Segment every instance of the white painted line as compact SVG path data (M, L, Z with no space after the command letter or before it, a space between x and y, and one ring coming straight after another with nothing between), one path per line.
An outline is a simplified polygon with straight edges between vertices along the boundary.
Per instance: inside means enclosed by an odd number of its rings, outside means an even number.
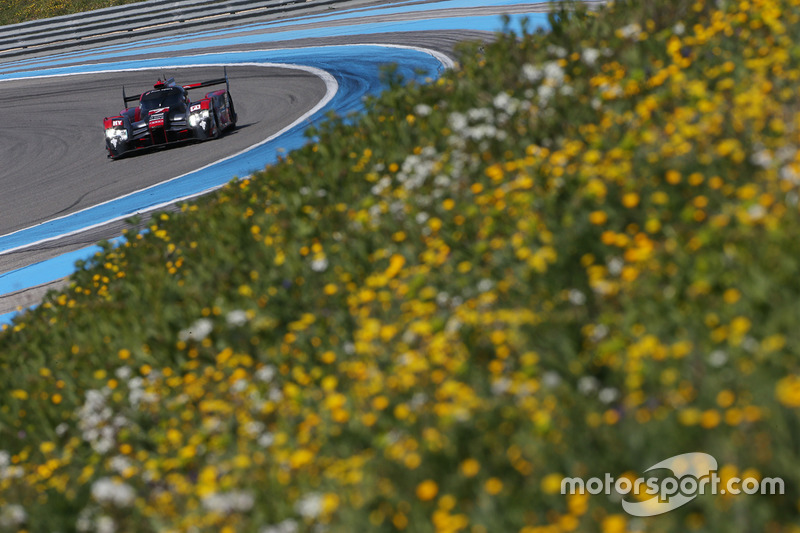
M146 67L122 69L99 70L95 71L18 77L0 81L10 81L86 75L105 73L146 71L151 70L230 66L255 66L267 68L284 68L302 70L315 75L322 79L326 86L326 94L315 106L290 124L262 141L233 154L186 173L86 208L2 235L0 239L87 211L154 188L246 153L275 139L309 118L326 105L335 95L338 90L338 83L332 75L321 69L304 65L280 63L248 63L200 63L189 65ZM29 248L75 235L138 215L154 211L207 194L223 187L228 183L164 202L75 230L8 249L0 251L0 256L20 251ZM447 68L452 68L455 64L448 56L435 50L419 47L402 45L359 43L359 44L253 50L245 50L184 56L186 58L247 53L262 53L291 50L301 50L347 46L375 46L413 50L430 55ZM176 58L155 58L154 61Z

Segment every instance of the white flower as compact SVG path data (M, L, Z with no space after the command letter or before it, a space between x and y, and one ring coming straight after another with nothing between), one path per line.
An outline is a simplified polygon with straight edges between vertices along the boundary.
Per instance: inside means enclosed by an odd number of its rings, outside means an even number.
M561 382L561 377L557 372L553 371L546 371L542 377L542 382L545 387L550 388L554 388L558 386Z
M294 520L288 519L277 524L269 526L266 526L259 531L259 533L296 533L299 529L298 523Z
M542 70L530 64L525 64L522 68L522 76L528 81L533 83L537 82L541 80L543 76Z
M70 426L66 423L60 423L55 429L57 435L59 436L63 436L68 431L69 427Z
M484 278L478 282L477 288L479 292L483 293L488 291L491 290L494 285L494 283L492 280Z
M685 31L685 26L682 22L678 22L674 27L673 25L673 32L677 35L683 35Z
M485 108L472 108L467 113L467 118L472 122L487 122L493 120L493 113L491 109Z
M641 26L636 23L632 23L618 30L620 36L625 39L636 37L641 33Z
M11 528L23 524L27 519L27 514L23 507L17 504L8 504L0 508L0 527Z
M99 503L109 503L119 507L127 507L131 505L135 498L135 491L130 485L108 478L100 478L92 484L91 491L92 497Z
M727 354L722 350L714 350L709 354L708 359L710 365L716 368L723 366L727 362L728 358Z
M91 506L86 508L82 509L77 518L76 523L76 530L82 533L87 533L93 529L92 520L92 515L94 510Z
M116 530L116 525L112 517L104 515L97 518L95 526L95 531L98 533L114 533Z
M586 303L586 297L583 292L577 289L571 289L568 294L568 299L573 305L580 306Z
M280 389L276 387L271 387L268 393L268 399L273 402L278 402L283 399L283 394Z
M432 108L429 106L425 104L419 104L414 107L414 111L417 116L419 116L423 117L428 116L432 112Z
M225 514L233 512L245 512L250 510L253 506L255 502L254 496L248 491L231 491L223 493L213 493L203 498L202 503L203 507L209 511Z
M607 336L609 329L605 324L599 324L594 327L590 338L592 341L597 342L601 340Z
M0 467L5 467L9 465L10 463L10 455L7 451L3 450L0 450Z
M568 52L565 48L550 44L552 45L548 45L547 50L548 53L555 56L559 58L565 58Z
M538 93L540 104L544 105L548 103L552 98L555 93L555 89L547 85L543 85L538 88Z
M311 261L311 269L316 272L321 272L325 271L328 267L329 263L326 257L317 257Z
M258 437L257 442L259 446L266 447L264 448L271 446L274 442L275 439L273 434L267 432L263 434Z
M109 465L111 469L120 474L132 466L132 464L128 458L124 456L115 456L109 461Z
M760 343L753 337L748 335L743 339L742 343L742 347L747 351L751 353L755 353L758 349L760 347Z
M500 109L505 110L508 105L512 99L510 95L505 92L501 92L494 97L493 102L494 107Z
M457 112L453 112L448 117L448 123L451 129L457 132L463 129L467 126L467 121L466 117L462 114Z
M563 82L565 74L561 66L556 61L552 61L544 64L544 71L545 79L550 83L554 85L561 85Z
M123 366L115 369L115 374L118 379L127 381L132 374L132 370L127 366Z
M247 312L242 310L234 310L229 312L226 316L226 320L227 324L234 327L238 327L242 326L247 323L248 319Z
M771 165L772 161L772 156L768 149L762 149L757 152L751 155L750 161L756 166L763 168L767 168Z
M581 54L582 59L586 64L590 66L595 66L596 62L600 55L600 51L596 49L592 48L588 48L583 50Z
M209 335L213 329L213 323L210 319L202 318L197 320L188 328L179 332L179 339L183 341L192 340L201 341Z
M256 370L255 375L256 379L263 382L270 382L274 377L276 370L274 366L270 365L266 365Z
M309 519L313 519L319 516L322 510L323 505L323 500L321 495L317 493L309 493L298 500L295 504L295 508L296 512L305 518Z
M787 181L793 184L797 184L800 183L800 172L798 172L796 165L791 163L782 167L779 172L779 176L782 180Z
M583 376L578 380L577 387L578 391L582 394L587 395L593 392L598 388L599 384L598 380L592 376Z
M624 265L624 261L621 259L616 257L611 259L608 263L608 269L610 274L615 276L620 274Z
M752 220L759 220L763 218L766 214L766 209L762 205L758 204L754 204L749 208L747 212Z
M371 189L372 195L379 195L387 188L391 185L391 178L385 176L378 181ZM400 176L398 176L398 179L402 180Z
M502 395L508 391L511 385L510 379L504 377L496 380L491 384L491 391L493 395L498 396Z
M619 391L616 389L611 387L606 387L599 391L598 397L602 403L609 404L615 401L619 396Z
M797 148L790 145L786 145L781 147L776 151L775 156L782 164L792 159L796 156L797 152Z

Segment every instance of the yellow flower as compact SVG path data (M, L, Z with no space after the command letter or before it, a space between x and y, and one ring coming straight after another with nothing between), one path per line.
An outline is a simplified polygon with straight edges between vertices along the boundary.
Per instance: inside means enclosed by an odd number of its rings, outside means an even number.
M561 484L563 477L561 474L555 473L551 473L543 478L541 482L541 486L543 491L547 494L555 494L560 493L561 489Z
M681 175L678 171L672 170L671 170L666 173L666 181L669 183L673 185L680 183L681 179Z
M728 304L734 304L740 299L741 295L740 291L734 288L731 288L726 290L723 294L723 300Z
M700 420L700 424L703 428L708 429L714 428L719 424L721 420L721 416L715 409L710 409L703 412Z
M390 259L390 265L384 273L385 276L390 279L397 275L405 264L405 257L399 254L394 254Z
M498 494L503 488L503 484L501 480L495 477L492 477L486 481L484 487L487 492L492 495Z
M625 517L619 514L615 514L607 516L603 521L601 529L603 533L623 533L626 531L627 521Z
M311 462L313 458L313 453L306 449L299 449L292 453L289 460L290 466L294 469L299 468Z
M735 396L733 392L726 389L719 392L717 396L716 401L719 406L724 409L729 407L733 404L735 400Z
M688 408L681 410L678 414L678 419L681 424L687 426L691 426L695 425L699 422L702 415L698 409L694 408Z
M634 192L630 192L625 194L624 194L622 198L622 202L625 207L630 208L636 207L639 203L640 199L638 194Z
M785 377L779 381L776 386L776 398L784 405L791 408L796 408L800 407L800 376L796 375L791 375Z
M438 492L438 486L435 481L431 480L425 480L418 485L416 489L416 494L418 498L422 501L429 501L435 498Z
M461 471L464 476L470 478L475 476L479 471L481 467L479 462L477 460L470 458L462 462L460 466Z
M12 391L12 397L13 397L20 400L27 400L28 398L28 394L25 390L19 389L15 389L17 390Z
M40 451L44 454L48 454L55 450L56 446L53 442L48 441L40 444Z
M592 212L591 212L589 216L589 220L592 224L596 225L600 225L604 224L607 220L607 214L603 211L597 210Z

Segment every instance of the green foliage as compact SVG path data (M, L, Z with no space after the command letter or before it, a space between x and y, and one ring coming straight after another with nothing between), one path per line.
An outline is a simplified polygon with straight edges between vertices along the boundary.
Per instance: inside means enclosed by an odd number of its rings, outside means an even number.
M115 522L119 530L279 531L277 524L311 530L321 523L331 531L793 531L797 508L800 375L798 364L800 217L798 212L800 55L791 38L800 28L800 8L792 2L695 3L621 1L597 13L578 8L554 14L551 34L501 35L490 45L465 44L459 51L459 67L431 85L393 86L354 121L333 118L311 133L317 141L253 177L150 221L148 234L129 234L125 245L102 252L74 276L70 287L21 317L0 338L0 449L0 525L22 507L30 531ZM632 476L667 457L696 450L716 457L722 478L783 477L785 495L703 495L667 515L633 520L608 496L560 495L563 476Z
M0 4L0 25L14 24L31 20L49 18L64 15L83 12L120 5L135 3L142 0L73 0L68 2L64 0L35 0L31 1L13 0L2 0Z

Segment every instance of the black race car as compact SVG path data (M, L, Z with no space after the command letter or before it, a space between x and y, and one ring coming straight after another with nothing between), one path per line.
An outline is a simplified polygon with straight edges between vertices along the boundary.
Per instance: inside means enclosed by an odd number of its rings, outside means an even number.
M199 141L218 138L224 130L235 127L237 117L229 89L228 79L225 71L225 77L199 83L184 85L177 85L173 78L158 81L151 90L135 96L126 96L123 86L123 96L125 108L118 116L106 117L104 121L106 147L110 158L116 159L132 151L175 143L194 140ZM189 90L224 84L226 88L207 93L200 101L192 102L188 95ZM139 101L139 106L128 108L128 102Z

